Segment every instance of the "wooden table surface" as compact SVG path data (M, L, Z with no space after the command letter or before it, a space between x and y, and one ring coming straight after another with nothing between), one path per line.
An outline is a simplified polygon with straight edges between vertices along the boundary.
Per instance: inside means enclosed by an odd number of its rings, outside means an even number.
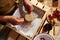
M45 6L43 3L37 2L37 0L33 0L31 1L30 1L33 5L45 11L46 11L50 10L50 7L48 7L47 4L45 8L42 7ZM56 26L55 29L55 35L53 35L53 29L51 30L49 34L55 38L57 35L56 35L58 31L59 27ZM37 4L38 4L38 5L37 6ZM59 5L60 5L60 4L59 3ZM22 40L22 39L21 38L21 40Z

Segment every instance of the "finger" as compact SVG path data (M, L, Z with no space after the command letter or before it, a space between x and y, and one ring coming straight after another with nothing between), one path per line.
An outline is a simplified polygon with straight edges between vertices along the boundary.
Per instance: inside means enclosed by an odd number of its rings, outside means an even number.
M35 8L31 5L29 6L27 11L29 12L27 13L31 13L34 9Z
M18 21L16 22L20 23L24 22L24 18L21 18L16 20Z
M12 23L15 25L16 25L20 24L24 22L24 18L19 18L21 19L15 19L15 22Z
M33 5L32 7L31 5L31 11L35 10L34 9Z
M26 11L29 13L31 13L34 9L33 5L29 3L30 4L25 4L24 6Z

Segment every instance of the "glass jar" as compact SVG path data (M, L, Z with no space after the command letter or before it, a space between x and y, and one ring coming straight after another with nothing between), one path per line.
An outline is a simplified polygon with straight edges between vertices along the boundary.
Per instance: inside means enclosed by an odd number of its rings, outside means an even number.
M52 0L52 6L54 7L58 7L58 0Z

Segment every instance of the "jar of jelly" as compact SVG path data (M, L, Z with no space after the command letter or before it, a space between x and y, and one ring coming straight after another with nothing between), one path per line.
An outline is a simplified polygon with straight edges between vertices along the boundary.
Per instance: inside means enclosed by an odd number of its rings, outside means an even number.
M50 31L51 29L52 31L52 25L48 23L46 24L45 24L43 28L42 33L49 33Z
M58 7L58 0L52 0L52 6L54 7Z
M38 2L44 2L44 0L38 0Z

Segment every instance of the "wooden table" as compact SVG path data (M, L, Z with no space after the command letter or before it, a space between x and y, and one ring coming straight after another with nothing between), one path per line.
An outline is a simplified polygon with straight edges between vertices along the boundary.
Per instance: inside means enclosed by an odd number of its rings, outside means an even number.
M42 19L40 25L39 23L40 27L36 29L39 29L37 30L36 31L36 32L32 38L28 37L29 36L24 36L24 34L23 34L20 32L19 32L15 29L11 27L11 25L8 26L9 28L13 30L19 34L20 34L26 38L30 40L34 40L32 39L39 33L41 29L43 24L44 24L46 17L48 9L49 11L50 9L51 8L46 5L42 3L38 2L36 1L38 0L31 0L30 2L36 7L41 10L45 11L45 13ZM12 24L12 26L13 26L13 25Z

